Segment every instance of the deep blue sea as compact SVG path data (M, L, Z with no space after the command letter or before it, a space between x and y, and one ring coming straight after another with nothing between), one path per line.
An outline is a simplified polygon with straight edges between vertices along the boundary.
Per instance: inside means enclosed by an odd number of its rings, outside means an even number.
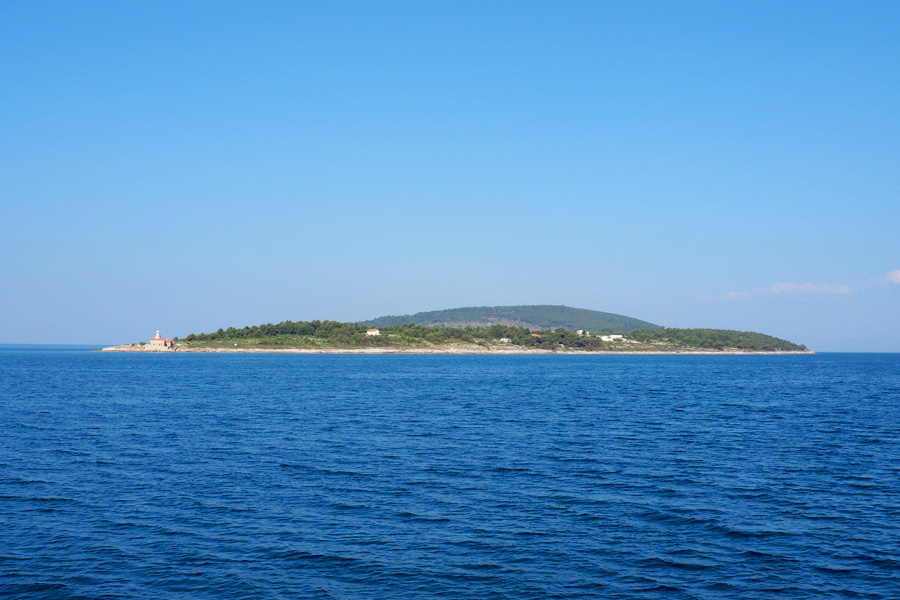
M0 356L0 596L13 598L368 599L729 598L900 598L900 354L823 354L811 356L417 356L134 354L4 346Z

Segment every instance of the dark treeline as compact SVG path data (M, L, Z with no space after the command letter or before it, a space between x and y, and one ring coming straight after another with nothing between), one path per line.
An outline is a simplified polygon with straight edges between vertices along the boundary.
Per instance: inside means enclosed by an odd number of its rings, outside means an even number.
M223 329L210 333L190 334L182 340L190 342L255 340L303 343L305 341L324 345L383 346L402 344L443 344L457 342L488 344L503 342L526 347L555 349L561 347L578 350L596 350L627 349L628 342L605 342L596 336L580 336L574 332L563 328L535 331L522 327L503 325L493 325L485 328L428 326L411 323L398 324L380 328L381 336L368 336L365 324L315 320L262 325ZM646 344L661 344L687 349L733 349L768 351L806 350L804 346L759 333L712 329L671 329L657 328L631 331L626 334L629 339Z
M776 351L797 351L806 350L805 345L800 345L764 334L753 332L713 329L691 329L661 328L638 330L630 332L627 337L643 342L661 342L688 348L699 348L722 349L731 348L745 350Z
M298 322L286 321L276 324L265 324L240 328L231 327L210 333L191 334L182 339L189 341L207 341L263 338L281 336L301 336L325 339L341 336L350 336L356 334L365 334L367 327L357 323L345 323L333 321L302 321Z
M270 338L308 338L330 344L341 344L356 343L366 345L387 345L392 342L441 344L454 342L485 343L506 339L511 343L526 346L539 346L562 343L576 347L597 347L602 344L599 339L579 337L575 333L562 329L534 333L527 328L501 325L494 325L487 328L467 327L441 327L427 326L411 323L399 324L380 328L381 336L368 336L366 332L368 328L365 324L315 320L298 322L286 321L276 324L266 324L241 328L228 327L211 333L189 334L183 341L214 341L263 339Z

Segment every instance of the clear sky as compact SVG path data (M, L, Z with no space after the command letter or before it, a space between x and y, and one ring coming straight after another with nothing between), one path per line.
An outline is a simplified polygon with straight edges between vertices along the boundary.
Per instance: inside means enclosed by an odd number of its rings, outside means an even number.
M675 327L711 327L760 331L823 350L900 350L900 2L802 2L187 2L0 2L0 343L122 343L236 326L315 318L347 321L463 306L559 303L617 313Z

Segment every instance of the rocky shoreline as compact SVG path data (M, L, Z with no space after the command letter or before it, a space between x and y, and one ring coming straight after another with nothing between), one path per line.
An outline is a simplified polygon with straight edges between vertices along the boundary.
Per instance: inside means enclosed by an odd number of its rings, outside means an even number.
M103 352L195 353L238 354L250 353L255 354L409 354L430 355L434 354L467 355L485 354L514 355L540 354L545 355L741 355L786 355L815 354L812 350L790 351L761 351L734 349L712 350L662 349L603 351L563 350L538 349L506 346L507 345L481 346L473 344L458 344L436 347L419 347L401 348L381 347L359 348L281 348L213 347L186 347L177 344L173 349L158 349L139 344L129 344L102 348Z

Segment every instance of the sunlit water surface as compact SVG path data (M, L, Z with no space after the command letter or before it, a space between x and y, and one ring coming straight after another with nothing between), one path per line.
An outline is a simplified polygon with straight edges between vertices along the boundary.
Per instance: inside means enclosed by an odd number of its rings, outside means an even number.
M0 596L19 598L493 598L899 598L900 592L900 355L732 356L410 356L115 354L69 349L0 347Z

